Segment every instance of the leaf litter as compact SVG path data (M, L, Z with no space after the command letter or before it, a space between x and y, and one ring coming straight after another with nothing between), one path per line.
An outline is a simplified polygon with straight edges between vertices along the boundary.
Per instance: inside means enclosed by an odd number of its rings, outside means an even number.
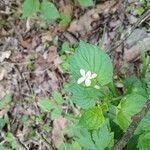
M125 31L130 31L139 18L136 11L131 11L141 4L136 0L127 2L127 6L119 0L105 1L97 1L96 6L87 8L80 8L78 3L74 4L68 0L59 1L55 2L62 14L71 16L71 21L65 26L56 23L48 25L48 26L40 20L25 20L21 19L22 3L15 0L6 0L1 3L2 12L0 10L0 19L2 23L0 23L0 49L2 50L0 53L0 101L8 94L12 94L12 104L1 110L0 111L0 116L4 116L9 118L8 126L0 133L0 136L7 133L7 127L21 146L21 147L29 149L58 149L63 142L65 138L63 130L69 126L69 122L65 118L60 117L52 122L50 115L41 112L37 104L41 99L43 97L47 97L52 98L52 93L57 90L61 91L63 86L68 80L68 75L62 70L61 66L62 62L59 51L62 43L68 41L72 47L76 45L80 39L94 44L98 44L99 40L102 36L104 27L106 27L104 43L105 47L112 57L114 65L118 72L122 69L124 63L131 62L128 73L132 72L136 66L135 61L139 60L140 53L141 49L140 45L144 46L145 51L149 51L150 35L147 29L150 23L148 18L145 22L146 25L142 24L138 26L127 40L123 44L113 51L109 51L113 44L122 39L125 34ZM70 106L65 106L65 111L70 109ZM72 111L76 112L77 110Z

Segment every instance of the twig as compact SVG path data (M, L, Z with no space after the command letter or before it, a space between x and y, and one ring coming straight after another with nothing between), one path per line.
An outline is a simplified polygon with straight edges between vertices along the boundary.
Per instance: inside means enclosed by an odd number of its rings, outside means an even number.
M150 17L150 10L147 10L139 19L131 29L129 33L128 31L124 36L119 42L114 45L112 45L110 49L108 51L110 52L115 49L119 47L133 32L138 26L142 23L149 17Z
M32 89L27 79L25 78L16 65L14 65L14 69L17 73L19 76L19 78L24 80L31 94L32 93L33 93Z
M140 122L145 116L148 112L150 109L150 99L148 99L142 110L132 118L132 122L128 128L127 131L118 142L112 149L113 150L122 150L127 144L134 134L134 133Z

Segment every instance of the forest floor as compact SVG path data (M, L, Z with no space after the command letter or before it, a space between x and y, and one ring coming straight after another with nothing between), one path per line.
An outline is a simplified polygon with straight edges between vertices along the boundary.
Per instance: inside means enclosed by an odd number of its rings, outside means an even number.
M11 105L2 108L2 110L0 105L0 118L4 118L8 121L1 130L3 124L0 120L0 144L6 143L5 138L10 133L9 138L11 145L16 144L15 141L16 140L21 149L39 150L56 149L68 138L63 135L63 130L67 127L69 123L67 119L61 115L56 119L52 119L47 113L42 113L37 103L43 98L48 98L53 99L53 91L59 91L63 96L64 101L66 98L65 92L63 88L69 80L69 58L72 52L69 48L74 48L78 43L81 40L97 45L102 37L104 37L104 42L107 52L113 60L114 70L115 75L122 75L126 71L128 75L137 74L141 61L140 57L142 52L147 53L150 49L150 12L148 13L148 7L138 0L130 0L126 1L120 0L97 0L96 5L85 9L81 8L78 3L74 3L69 0L58 0L54 1L59 10L66 14L70 15L72 19L68 26L62 26L57 22L50 24L45 23L43 20L37 19L22 19L22 6L23 2L18 0L1 0L0 3L0 100L7 96L11 99ZM70 111L71 107L65 104L61 107L64 112ZM64 53L61 51L68 51L68 53ZM12 135L15 139L13 141Z

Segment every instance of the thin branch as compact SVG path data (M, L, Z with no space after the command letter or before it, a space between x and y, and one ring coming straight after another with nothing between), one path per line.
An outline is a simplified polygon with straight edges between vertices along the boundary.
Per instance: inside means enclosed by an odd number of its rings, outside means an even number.
M127 144L134 134L135 131L142 119L143 119L150 109L150 99L148 99L142 110L132 118L132 122L128 128L127 131L118 142L112 149L113 150L122 150Z

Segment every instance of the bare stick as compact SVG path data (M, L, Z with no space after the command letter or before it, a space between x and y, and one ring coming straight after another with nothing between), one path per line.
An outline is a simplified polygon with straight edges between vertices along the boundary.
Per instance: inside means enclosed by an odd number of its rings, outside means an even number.
M143 119L150 109L150 99L148 99L142 110L132 118L132 122L128 128L127 131L118 142L112 149L113 150L122 150L127 144L134 134L135 131L142 119Z

